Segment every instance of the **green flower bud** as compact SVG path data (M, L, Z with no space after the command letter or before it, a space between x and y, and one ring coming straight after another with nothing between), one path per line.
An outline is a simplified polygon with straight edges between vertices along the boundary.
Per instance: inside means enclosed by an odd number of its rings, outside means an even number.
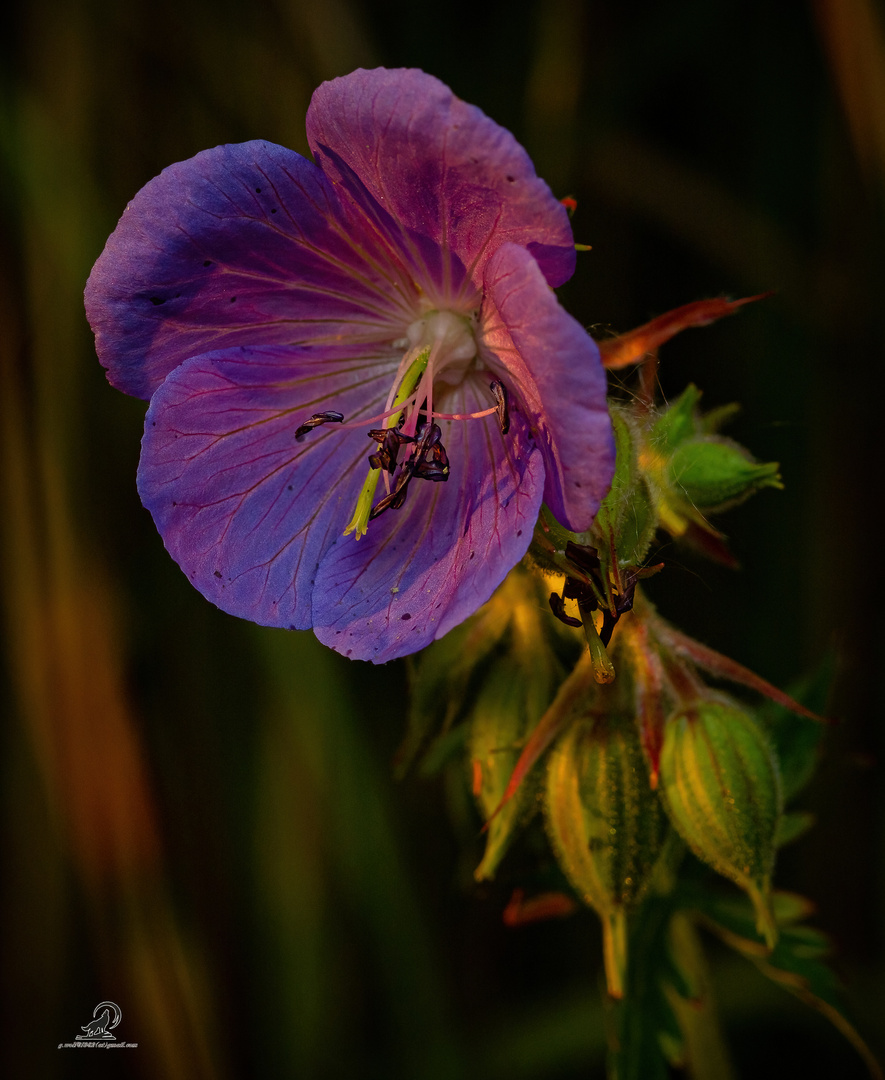
M771 878L777 833L782 809L781 785L776 759L766 736L750 715L726 700L705 699L670 718L666 725L660 763L660 790L673 825L695 854L722 875L729 878L746 891L756 910L757 928L772 949L776 941L777 931L771 904Z
M491 879L516 832L536 806L529 784L523 784L511 799L502 805L502 800L528 735L545 711L553 694L554 671L534 671L531 665L522 664L518 656L510 656L497 662L489 673L477 698L469 731L468 747L473 793L483 818L488 823L484 856L475 873L476 881Z
M559 740L549 760L545 797L548 830L561 867L576 891L602 919L606 976L609 992L614 998L623 996L627 941L626 919L628 911L642 899L661 851L666 829L666 818L652 789L634 720L614 715L600 715L575 722Z
M777 463L756 463L744 449L732 441L715 436L687 440L677 448L669 460L668 473L669 484L676 491L681 490L688 502L701 511L721 510L744 500L757 491L767 487L782 488Z
M727 550L721 547L722 538L708 522L705 515L737 504L764 487L782 487L776 463L758 463L738 444L715 433L738 410L736 405L728 405L702 414L699 409L701 392L691 384L671 405L654 415L646 429L636 428L637 462L651 495L657 522L673 536L691 538L711 555L728 558Z

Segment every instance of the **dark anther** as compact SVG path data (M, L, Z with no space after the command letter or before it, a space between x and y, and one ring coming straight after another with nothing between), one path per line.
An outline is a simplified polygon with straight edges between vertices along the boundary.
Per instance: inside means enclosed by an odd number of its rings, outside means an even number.
M444 447L441 442L441 431L438 425L425 423L417 431L415 437L408 436L396 429L371 430L368 434L380 444L378 452L369 456L369 462L373 468L384 468L392 474L397 465L397 455L400 446L409 443L414 444L409 459L401 465L394 489L373 507L368 520L372 520L388 509L399 509L404 505L409 483L413 477L434 482L447 481L449 474L449 461Z
M369 461L372 468L382 468L391 474L396 470L399 449L401 445L414 442L413 438L404 434L394 427L393 429L373 429L368 432L369 437L380 443L378 452L370 455Z
M597 608L597 598L592 586L576 578L569 576L565 581L563 588L563 598L577 600L582 612L591 612Z
M386 496L370 511L369 520L373 520L387 509L400 509L404 504L407 493L408 484L412 477L412 472L407 469L403 469L398 479L396 486L392 492Z
M444 448L439 444L430 449L430 459L421 461L414 466L414 475L419 478L435 482L447 481L449 477L449 462Z
M406 466L409 471L419 478L435 482L446 481L449 476L449 461L444 447L441 441L441 430L437 424L424 424L420 431L415 448Z
M300 442L308 432L317 427L329 422L341 423L344 419L343 414L333 411L314 413L310 418L298 427L295 432L295 439Z
M493 380L489 385L496 402L497 416L502 434L507 434L510 424L508 406L508 400L507 391L503 383L497 380Z
M565 614L563 597L556 593L552 593L549 598L549 603L552 611L555 617L567 625L574 627L581 627L582 623L580 619Z
M587 547L576 544L572 541L568 541L565 549L566 557L573 563L582 570L588 573L598 570L600 566L600 562L596 550L591 547Z

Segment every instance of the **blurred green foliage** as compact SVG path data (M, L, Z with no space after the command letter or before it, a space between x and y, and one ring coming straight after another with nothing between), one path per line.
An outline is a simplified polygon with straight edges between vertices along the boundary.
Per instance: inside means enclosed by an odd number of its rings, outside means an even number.
M507 856L495 885L474 886L479 822L440 785L413 777L395 783L391 764L409 712L403 668L350 665L304 636L255 629L208 607L167 557L133 486L143 407L105 385L82 312L82 284L128 198L163 167L217 143L264 137L306 153L303 121L311 90L323 79L375 64L424 67L517 134L557 193L577 198L576 239L592 245L561 298L599 336L622 331L694 298L775 290L775 297L665 347L661 381L668 397L696 381L709 408L738 399L745 409L729 431L766 461L779 461L786 491L761 495L727 522L743 571L710 568L669 547L668 568L648 589L668 619L782 685L832 649L839 663L830 711L845 721L825 739L825 763L803 802L818 824L783 853L778 884L816 898L861 1018L885 1015L882 739L882 576L871 524L883 451L877 387L884 357L885 14L874 0L773 4L768 0L496 0L429 7L400 0L196 0L129 5L99 0L22 0L6 9L0 34L0 538L3 570L2 767L4 1075L43 1078L94 1075L95 1061L55 1047L75 1037L99 1000L116 1000L124 1014L118 1034L140 1046L113 1067L138 1077L575 1078L600 1073L604 1046L596 992L602 955L592 914L507 931L500 914L520 873L519 850ZM862 1076L850 1048L726 957L714 969L724 1025L742 1075Z

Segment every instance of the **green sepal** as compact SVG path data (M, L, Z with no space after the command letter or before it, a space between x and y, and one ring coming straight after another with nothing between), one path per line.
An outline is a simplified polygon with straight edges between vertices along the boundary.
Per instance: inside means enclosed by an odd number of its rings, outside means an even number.
M616 448L616 464L611 488L599 508L593 530L601 539L597 542L601 560L605 561L613 545L620 566L641 566L647 554L657 527L657 517L648 485L639 467L635 436L624 410L612 406L610 410Z
M754 904L758 928L772 947L776 940L777 930L770 903L770 887L777 831L783 805L777 764L770 742L749 714L722 698L706 698L667 719L660 762L660 791L672 823L695 855L744 889Z
M689 384L679 397L660 413L649 430L648 441L657 453L668 456L683 442L697 434L700 426L697 410L701 397L701 392L694 384Z

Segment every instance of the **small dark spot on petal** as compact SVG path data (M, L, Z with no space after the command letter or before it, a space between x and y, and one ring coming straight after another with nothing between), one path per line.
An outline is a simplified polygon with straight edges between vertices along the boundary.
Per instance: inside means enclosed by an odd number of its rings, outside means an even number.
M471 552L468 558L472 560L475 556L475 551L471 551Z
M521 529L517 531L517 537L519 537L522 535L523 531Z
M155 296L150 298L150 302L154 305L157 306L161 305L165 302L165 298Z
M512 183L515 182L515 178L511 175L506 175L506 179L508 183Z
M231 297L229 302L232 303L236 302L237 298L238 297L234 296L232 297Z
M575 487L577 488L581 488L581 483L576 481L575 483Z
M172 505L173 507L177 506L177 502L176 501L172 501Z
M208 267L212 265L211 260L206 260L202 263L204 267Z
M277 208L272 208L270 211L271 214L275 214L277 212Z
M213 572L215 577L221 579L222 575L220 571L217 570Z
M257 192L255 193L261 193L261 189L262 190L260 187L256 187L255 191Z
M411 619L411 614L409 613L405 613L400 617L402 621L407 621Z
M154 427L156 426L156 421L152 422L151 426Z

